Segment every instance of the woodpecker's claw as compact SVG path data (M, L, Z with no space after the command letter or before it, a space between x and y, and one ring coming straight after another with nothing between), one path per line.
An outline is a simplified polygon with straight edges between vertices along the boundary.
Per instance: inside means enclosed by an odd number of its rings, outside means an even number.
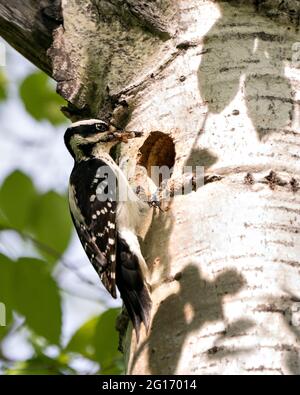
M136 189L136 193L139 198L139 199L143 201L149 205L149 207L156 209L157 207L160 211L164 212L164 211L161 207L161 201L160 201L158 196L158 192L154 192L149 199L149 195L148 195L143 187L139 185Z
M148 200L148 204L150 208L151 207L155 209L158 208L161 212L165 212L164 211L161 207L161 202L158 197L156 193L154 193L151 197L151 198L152 199Z

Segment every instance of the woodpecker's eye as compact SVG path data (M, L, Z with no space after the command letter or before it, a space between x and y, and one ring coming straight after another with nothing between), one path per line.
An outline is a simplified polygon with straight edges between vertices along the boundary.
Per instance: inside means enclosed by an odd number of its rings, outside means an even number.
M107 125L103 123L98 123L100 124L96 124L95 127L97 131L104 132L107 130Z

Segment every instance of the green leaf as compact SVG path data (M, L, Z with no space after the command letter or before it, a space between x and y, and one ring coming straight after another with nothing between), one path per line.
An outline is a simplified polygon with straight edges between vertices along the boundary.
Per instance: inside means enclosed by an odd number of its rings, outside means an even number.
M75 333L70 340L68 344L65 349L66 352L71 352L78 353L87 358L93 359L95 352L94 338L96 327L99 317L94 317L88 321L81 326Z
M120 374L124 369L124 364L122 355L118 350L118 334L115 328L116 318L120 312L119 308L106 310L100 317L94 317L81 326L75 333L64 350L64 352L72 352L80 354L85 357L98 362L101 366L101 374Z
M20 96L28 113L34 118L39 121L46 119L55 125L63 124L66 120L60 110L60 106L65 105L66 102L57 94L51 85L50 80L47 75L40 71L38 71L31 74L24 79L20 87Z
M37 240L46 246L47 248L40 248L40 251L47 260L51 262L56 261L63 252L64 252L68 245L72 234L72 226L66 197L59 194L53 191L50 191L40 197L35 206L34 211L32 214L30 230L33 232ZM48 247L48 252L46 251Z
M52 191L42 195L38 194L30 178L19 171L15 171L6 178L0 190L0 230L13 228L26 234L29 232L34 239L38 241L36 246L44 257L50 262L54 262L58 260L69 244L72 232L72 226L66 197Z
M0 101L4 101L7 97L7 80L5 75L1 70L0 73Z
M23 231L29 219L31 209L37 196L37 193L31 180L28 176L19 171L13 171L5 180L0 190L0 219L2 227L13 227Z
M1 325L5 324L7 325L11 322L12 318L12 313L14 302L13 303L15 286L14 281L14 270L15 266L14 262L5 256L0 253L0 303L2 304L0 312L1 313L6 315L3 318L2 314L0 318L0 338L4 336L6 332L5 326L1 326Z
M14 281L14 295L16 308L26 319L26 324L39 335L43 336L51 343L58 344L60 338L62 319L61 301L59 292L56 283L48 272L46 264L42 261L30 258L20 258L15 265L16 267Z
M23 236L29 232L34 239L38 241L36 246L42 255L50 262L55 262L60 257L67 247L71 238L72 226L66 197L52 191L42 195L39 195L29 177L19 171L15 171L6 178L0 190L0 230L13 228L21 232Z
M99 362L101 366L101 373L105 374L107 369L111 374L116 373L120 373L118 366L119 361L122 357L120 352L118 350L118 333L115 328L116 320L120 312L120 308L114 308L108 310L101 315L97 323L94 337L95 347L95 355L97 362Z

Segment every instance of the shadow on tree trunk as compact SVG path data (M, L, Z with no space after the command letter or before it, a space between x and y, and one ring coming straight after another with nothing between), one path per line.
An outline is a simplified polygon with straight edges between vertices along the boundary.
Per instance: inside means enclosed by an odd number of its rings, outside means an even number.
M221 321L224 319L222 304L223 297L229 294L232 295L236 293L243 287L244 281L242 277L234 270L229 270L218 275L215 281L208 281L202 277L197 265L191 263L185 267L181 275L177 277L180 284L180 288L179 292L171 295L162 302L154 318L148 343L149 351L149 367L152 374L175 374L178 363L183 349L184 343L190 333L201 328L206 322ZM197 353L197 346L193 352Z
M216 114L222 113L234 99L238 93L242 89L248 112L260 140L269 135L280 131L284 128L291 126L295 102L291 85L285 74L286 60L291 58L292 53L291 40L293 33L287 29L280 27L274 35L274 27L275 23L265 18L258 19L257 25L253 26L241 33L240 28L246 22L241 19L245 16L235 7L219 2L221 17L207 34L204 41L204 53L198 73L198 78L200 93L208 105L209 111ZM232 114L228 113L227 117L243 115L234 109Z

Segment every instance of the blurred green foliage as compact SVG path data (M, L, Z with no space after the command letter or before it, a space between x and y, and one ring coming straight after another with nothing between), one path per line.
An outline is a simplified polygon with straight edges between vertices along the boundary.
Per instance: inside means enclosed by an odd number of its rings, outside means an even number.
M101 364L101 374L120 374L123 370L123 362L121 355L116 346L118 343L118 336L115 327L116 320L121 310L117 308L111 308L98 317L93 318L80 327L70 340L65 349L66 352L76 353Z
M88 359L98 369L97 373L102 374L108 373L119 374L124 370L122 356L118 350L118 339L114 324L120 309L109 309L99 316L91 319L79 328L66 346L62 344L62 328L63 316L61 291L54 274L54 269L69 245L73 229L70 218L66 195L51 191L44 193L39 192L29 176L17 170L7 176L0 188L0 232L10 230L32 245L33 255L40 258L25 257L15 260L0 253L0 302L5 304L6 312L6 326L0 326L0 373L9 374L76 374L77 370L71 365L74 358ZM55 92L47 76L38 70L24 79L19 88L20 96L29 114L37 120L47 120L55 125L66 122L58 107L65 103ZM19 362L10 360L4 355L1 342L7 337L25 329L27 334L27 340L34 351L30 359ZM0 102L8 97L7 83L4 75L0 73ZM55 356L49 356L48 350L49 346L55 346L56 350Z
M25 236L30 237L37 241L36 245L42 255L50 262L54 262L60 257L67 247L70 240L72 229L71 221L68 209L66 196L60 195L54 191L50 191L44 194L39 194L29 177L17 170L15 171L6 178L0 190L0 228L16 230L21 234Z
M23 230L27 228L31 217L31 214L34 209L34 205L38 195L30 178L19 171L15 171L6 178L0 190L0 225L4 228L15 228L18 230Z
M60 106L64 106L66 102L56 93L51 85L51 81L46 74L40 71L37 71L27 76L21 84L19 90L20 96L28 113L35 119L39 121L44 120L48 120L54 125L58 125L65 122L65 118L60 110Z
M28 258L22 258L12 265L14 267L13 276L14 291L13 306L15 310L25 317L27 325L36 333L44 337L51 344L59 344L61 331L62 317L61 300L58 288L56 283L47 269L45 262L36 259Z

